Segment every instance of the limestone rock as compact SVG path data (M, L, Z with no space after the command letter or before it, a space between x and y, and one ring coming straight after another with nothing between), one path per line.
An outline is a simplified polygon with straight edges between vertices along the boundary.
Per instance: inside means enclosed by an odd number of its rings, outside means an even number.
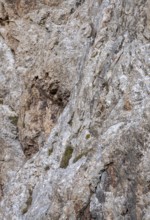
M59 1L47 0L27 1L23 0L13 1L0 0L0 52L1 56L0 77L0 123L1 129L0 144L1 158L0 191L1 195L0 212L0 219L7 220L11 219L18 220L86 220L127 220L131 219L144 220L150 220L150 136L150 64L149 60L150 54L150 21L149 13L150 5L148 0L132 0L128 1L118 0L84 0Z

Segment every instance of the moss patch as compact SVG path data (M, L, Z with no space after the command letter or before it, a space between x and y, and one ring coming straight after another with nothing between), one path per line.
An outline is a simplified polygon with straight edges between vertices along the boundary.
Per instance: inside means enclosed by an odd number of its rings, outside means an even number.
M84 152L80 153L77 157L74 158L73 163L75 163L84 156L87 156L88 152Z
M73 163L75 163L79 160L84 156L87 157L85 156L89 155L87 154L93 150L91 149L88 150L84 152L81 152L79 155L74 158Z
M3 99L0 99L0 103L2 106L3 102Z
M12 124L16 126L17 126L18 121L18 117L16 116L10 116L9 118Z
M88 140L89 138L90 140L91 135L89 134L87 134L85 138Z
M65 151L62 159L60 164L60 168L66 168L68 166L69 162L70 158L71 159L73 151L73 148L70 146L68 146Z

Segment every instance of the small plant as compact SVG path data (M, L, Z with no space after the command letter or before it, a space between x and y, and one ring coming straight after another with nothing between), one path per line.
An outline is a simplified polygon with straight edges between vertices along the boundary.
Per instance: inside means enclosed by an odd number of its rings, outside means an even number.
M18 117L16 116L10 116L9 118L12 124L16 126L17 126L18 121Z
M85 138L86 138L86 140L90 139L91 135L89 134L87 134Z
M66 168L68 166L69 162L70 158L71 159L73 151L73 148L70 146L68 146L65 151L62 159L60 164L60 168Z
M32 193L33 193L31 189L29 189L29 196L25 204L25 205L22 210L22 214L25 214L28 210L32 203Z
M28 210L28 208L26 204L25 206L22 210L22 214L24 215Z
M49 157L52 153L53 151L53 147L52 149L48 149L48 155Z

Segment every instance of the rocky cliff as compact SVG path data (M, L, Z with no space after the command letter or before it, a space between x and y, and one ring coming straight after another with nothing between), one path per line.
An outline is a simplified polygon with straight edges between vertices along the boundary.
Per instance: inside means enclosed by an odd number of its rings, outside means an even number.
M150 88L150 0L144 0L31 0L0 0L0 116L0 220L150 220L150 215Z

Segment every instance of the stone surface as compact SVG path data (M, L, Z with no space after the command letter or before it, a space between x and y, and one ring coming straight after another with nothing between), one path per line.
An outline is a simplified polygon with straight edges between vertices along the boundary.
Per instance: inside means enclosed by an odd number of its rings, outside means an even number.
M0 70L0 147L1 155L0 162L1 166L0 181L0 219L7 220L11 219L16 220L74 220L78 219L83 220L150 220L150 137L150 59L150 4L148 0L134 0L129 1L117 0L75 0L67 1L39 0L35 1L15 0L0 0L0 55L1 59Z

